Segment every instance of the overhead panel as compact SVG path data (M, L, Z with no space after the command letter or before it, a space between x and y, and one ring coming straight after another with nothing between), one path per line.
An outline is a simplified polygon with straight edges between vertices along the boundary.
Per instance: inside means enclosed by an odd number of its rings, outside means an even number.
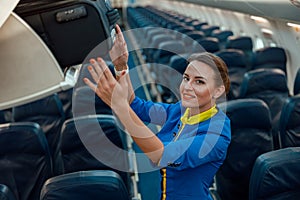
M184 0L182 1L213 7L245 13L252 15L254 15L282 19L290 21L300 22L300 1L298 0L241 0Z
M61 69L57 62L48 48L32 29L19 17L16 14L12 13L8 18L0 29L0 71L1 69L0 78L0 110L19 105L39 99L72 86L72 83L66 82Z

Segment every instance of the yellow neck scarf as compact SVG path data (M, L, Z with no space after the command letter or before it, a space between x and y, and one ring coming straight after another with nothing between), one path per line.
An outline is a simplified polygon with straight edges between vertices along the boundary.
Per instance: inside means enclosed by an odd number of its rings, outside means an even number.
M190 108L187 108L184 114L181 118L182 125L183 124L193 125L204 121L214 116L218 111L216 107L216 105L210 108L210 109L206 111L190 117L187 116L189 116Z

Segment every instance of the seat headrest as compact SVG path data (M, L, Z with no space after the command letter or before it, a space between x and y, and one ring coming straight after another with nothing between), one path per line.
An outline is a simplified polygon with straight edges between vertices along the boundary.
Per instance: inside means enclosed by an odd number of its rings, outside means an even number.
M177 70L179 73L183 74L188 64L188 61L187 61L189 54L185 54L181 55L175 55L170 58L170 66L171 68Z
M212 35L214 37L218 38L220 42L222 42L226 41L229 36L233 36L233 32L229 30L225 30L215 29L217 30L213 30Z
M199 40L198 43L199 44L208 52L209 52L213 53L219 51L220 49L219 42L217 38L211 37L206 37L206 38Z
M28 118L38 116L44 115L51 116L59 116L64 117L63 105L57 94L53 94L53 95L47 97L36 101L19 106L13 108L12 111L13 119L16 121L23 121L24 118Z
M300 171L299 164L300 166L300 147L291 147L268 152L261 155L257 158L252 171L250 182L249 200L264 199L299 199L300 195L299 191L300 181L299 177Z
M74 92L72 105L73 103L73 110L74 116L92 115L97 114L112 114L112 112L111 108L107 105L96 95L94 91L93 91L87 86L77 88Z
M107 199L130 200L129 195L124 183L120 177L117 173L109 170L94 170L92 171L82 171L65 174L58 176L52 178L46 181L41 191L41 200L52 199L57 199L54 197L58 197L60 199L71 200L92 199L96 199L100 197L103 199Z
M194 40L197 40L202 39L206 36L205 35L202 31L194 31L186 33L186 35Z
M218 56L225 62L229 69L230 68L236 67L241 68L245 68L246 66L246 58L244 53L242 50L234 49L224 49L220 51L215 53Z
M155 48L157 48L159 44L165 41L171 41L175 39L170 35L162 34L157 34L159 35L154 35L151 39L150 43L147 46Z
M243 81L240 88L240 97L244 97L255 93L259 93L263 91L267 91L280 92L284 93L289 91L287 85L287 81L285 73L282 70L278 69L255 69L257 70L252 70L245 73Z
M294 82L294 85L293 88L294 86L293 91L294 95L299 94L300 94L300 68L299 68L296 75Z
M287 59L286 54L284 49L279 47L264 47L266 48L262 48L255 51L255 57L254 64L259 65L264 64L270 62L276 62L280 63L284 62L285 63Z
M282 69L285 73L286 71L286 67L287 57L284 49L279 47L266 47L255 51L254 57L254 61L253 65L254 69L258 68L275 67Z
M220 109L224 110L225 111L227 116L230 118L232 127L239 128L249 128L266 129L270 129L271 127L271 118L269 109L266 103L263 101L259 99L238 99L234 100L228 101L219 105Z
M221 28L219 26L209 25L204 25L203 27L202 25L202 30L205 34L205 35L209 37L209 35L210 37L212 33L215 29L216 30Z
M185 52L185 48L183 42L179 41L166 41L159 44L158 49L160 50L172 52L178 54L183 53Z
M253 47L253 45L252 38L247 36L231 36L227 38L226 48L240 49L244 51L252 51Z
M280 134L282 147L293 146L298 146L300 143L299 135L300 131L300 125L299 121L300 117L300 94L298 94L298 95L287 98L282 108L279 125Z
M202 26L207 25L209 24L206 22L195 21L191 24L195 29L200 30L202 30Z

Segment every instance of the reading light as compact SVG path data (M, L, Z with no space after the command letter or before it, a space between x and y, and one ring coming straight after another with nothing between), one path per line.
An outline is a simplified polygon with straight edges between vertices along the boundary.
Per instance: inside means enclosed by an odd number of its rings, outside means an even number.
M288 22L287 25L294 28L295 30L295 31L299 32L300 30L300 25L298 24L296 24Z
M263 23L267 23L268 21L268 20L262 17L254 16L250 16L250 18L258 22Z
M273 35L273 32L271 30L264 28L262 28L261 31L266 34L271 35Z

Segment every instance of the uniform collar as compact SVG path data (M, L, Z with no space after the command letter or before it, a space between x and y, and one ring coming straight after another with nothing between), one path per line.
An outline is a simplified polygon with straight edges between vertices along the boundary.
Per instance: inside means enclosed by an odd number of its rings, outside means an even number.
M210 109L206 111L190 117L187 116L189 116L190 108L187 108L184 114L181 118L182 125L183 124L193 125L204 121L214 116L218 111L218 108L217 110L216 105L210 108Z

